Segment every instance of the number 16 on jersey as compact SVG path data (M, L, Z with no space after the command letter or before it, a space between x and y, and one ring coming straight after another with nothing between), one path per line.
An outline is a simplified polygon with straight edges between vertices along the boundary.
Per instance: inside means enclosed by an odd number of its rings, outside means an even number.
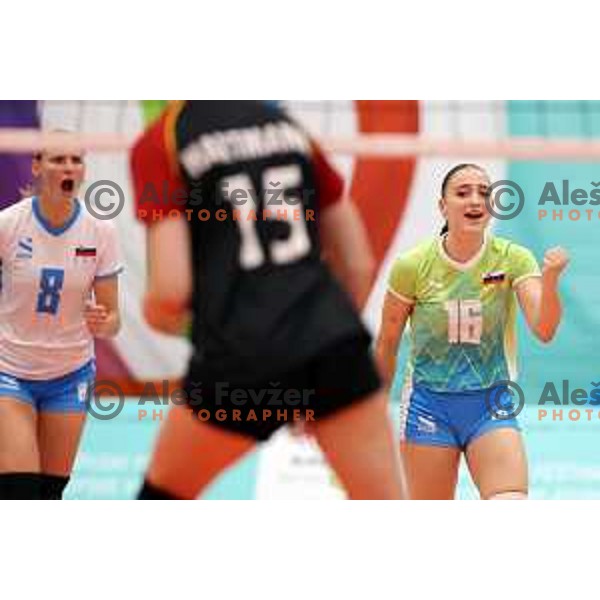
M448 342L452 344L480 344L483 326L481 302L478 300L452 300L444 303L448 314Z

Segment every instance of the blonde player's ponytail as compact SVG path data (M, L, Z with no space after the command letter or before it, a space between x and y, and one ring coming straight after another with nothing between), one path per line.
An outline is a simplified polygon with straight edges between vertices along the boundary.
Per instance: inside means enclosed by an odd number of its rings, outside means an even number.
M23 186L19 188L19 193L22 199L36 195L39 191L38 181L34 178L27 183ZM41 160L42 156L42 152L36 152L32 157L32 161L37 161Z
M31 181L18 189L21 199L22 199L36 195L36 191L37 187L34 181Z

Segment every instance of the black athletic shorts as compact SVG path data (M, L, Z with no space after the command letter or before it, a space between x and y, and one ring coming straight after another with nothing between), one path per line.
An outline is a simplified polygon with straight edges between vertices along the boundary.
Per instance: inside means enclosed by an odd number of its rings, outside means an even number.
M191 371L185 379L184 387L187 403L200 421L210 423L230 431L250 436L260 441L266 440L282 426L301 422L309 425L368 396L380 388L381 382L370 352L368 337L356 337L341 341L327 348L303 365L283 373L275 374L267 381L250 385L237 385L227 381L217 381L208 376L206 369L195 373Z

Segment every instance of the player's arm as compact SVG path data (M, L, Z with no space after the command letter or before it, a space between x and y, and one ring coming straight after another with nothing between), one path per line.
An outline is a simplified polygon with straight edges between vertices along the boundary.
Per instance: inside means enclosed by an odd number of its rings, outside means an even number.
M380 330L376 340L375 353L378 365L385 383L388 387L392 383L396 370L396 361L399 344L408 320L413 310L416 300L416 285L419 255L410 252L397 258L392 265L388 280L388 289L384 301Z
M94 284L93 289L94 301L87 302L84 312L84 318L88 328L93 336L99 338L110 338L115 336L119 332L121 324L118 298L119 296L119 290L118 275L97 279Z
M159 331L173 335L182 335L190 321L190 305L192 293L192 273L189 229L184 217L177 219L166 219L157 222L149 228L147 237L148 265L148 277L143 309L145 318L149 325Z
M560 323L562 315L562 307L558 287L560 276L568 264L568 255L564 249L559 247L548 250L545 254L541 277L530 277L519 283L516 288L516 293L527 323L530 329L540 341L547 343L552 340Z
M375 357L385 384L388 388L391 384L396 370L396 360L398 352L398 347L407 322L413 308L413 304L407 302L388 290L385 297L382 312L382 317L381 324L375 347Z
M175 335L182 335L190 318L189 309L192 285L191 253L188 227L183 219L161 218L161 213L167 214L174 210L182 213L182 206L169 202L187 188L179 171L177 157L173 154L176 118L181 105L172 105L140 138L133 147L131 157L131 167L136 205L136 215L147 227L148 278L146 291L143 303L143 312L146 320L151 327L164 333ZM157 197L161 200L159 206L154 202Z
M108 222L99 222L96 271L92 289L93 297L86 303L84 311L84 318L89 330L94 337L101 338L109 338L115 336L120 329L121 324L119 304L119 275L123 269L120 258L119 245L117 237L117 231L113 224Z
M317 196L320 210L320 239L324 258L331 268L334 274L349 292L359 310L362 310L371 290L375 275L375 262L371 249L366 230L356 206L344 192L344 182L342 178L329 162L318 144L312 141L312 162L314 170Z
M356 207L352 201L346 197L329 206L323 211L320 222L320 236L325 259L337 277L347 289L359 310L363 309L371 290L375 275L375 262L365 228Z

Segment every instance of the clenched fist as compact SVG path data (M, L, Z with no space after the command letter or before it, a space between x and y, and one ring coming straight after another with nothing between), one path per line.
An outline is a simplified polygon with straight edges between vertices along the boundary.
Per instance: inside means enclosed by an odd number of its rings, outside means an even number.
M567 266L569 261L569 257L567 251L561 247L556 247L549 249L545 252L544 257L542 271L542 275L558 278Z
M104 337L107 333L110 325L109 312L105 306L101 305L96 305L91 302L85 304L84 315L84 319L91 334L95 337Z

